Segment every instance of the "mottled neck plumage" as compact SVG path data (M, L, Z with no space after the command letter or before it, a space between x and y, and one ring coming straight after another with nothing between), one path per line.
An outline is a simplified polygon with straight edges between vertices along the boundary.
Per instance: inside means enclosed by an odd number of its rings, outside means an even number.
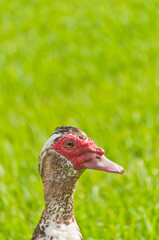
M49 214L54 216L54 221L55 221L59 224L68 224L73 221L74 217L73 216L73 196L78 178L81 173L75 175L73 170L72 174L72 176L70 172L68 177L65 172L55 170L55 174L53 171L53 177L51 181L48 177L44 182L43 180L44 188L45 208L45 212L49 212Z
M44 154L43 152L40 157L43 157L43 168L41 174L44 187L45 208L43 212L40 220L33 234L32 240L38 239L43 240L47 239L66 240L72 240L70 234L75 237L73 239L81 240L82 238L78 227L75 220L73 213L73 196L78 178L79 178L83 171L78 171L74 169L69 161L51 149L47 149Z

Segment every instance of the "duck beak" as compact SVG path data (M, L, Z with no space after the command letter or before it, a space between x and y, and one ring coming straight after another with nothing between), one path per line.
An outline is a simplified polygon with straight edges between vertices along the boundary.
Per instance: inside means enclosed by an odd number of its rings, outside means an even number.
M84 168L91 169L100 170L102 171L116 173L124 175L123 174L125 173L124 168L117 164L113 162L108 159L103 155L102 156L95 153L94 152L93 156L90 161L86 162L85 162L82 164Z

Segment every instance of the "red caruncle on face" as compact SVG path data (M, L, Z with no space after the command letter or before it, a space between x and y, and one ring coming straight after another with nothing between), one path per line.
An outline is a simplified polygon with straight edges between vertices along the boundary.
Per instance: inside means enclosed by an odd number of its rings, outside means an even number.
M54 144L52 148L65 157L69 160L70 160L76 169L80 169L83 168L82 163L90 161L92 158L92 154L95 153L100 156L101 156L104 154L104 150L100 148L98 148L94 142L89 138L88 138L85 140L83 140L79 138L74 135L65 135L67 136L63 136L58 142Z

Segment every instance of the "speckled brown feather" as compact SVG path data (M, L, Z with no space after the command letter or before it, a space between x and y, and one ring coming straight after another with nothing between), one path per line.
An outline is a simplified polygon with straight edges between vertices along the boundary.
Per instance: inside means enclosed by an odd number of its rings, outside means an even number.
M52 142L50 142L50 146L44 149L41 153L39 159L39 170L44 186L45 209L42 214L39 222L37 226L34 231L33 236L31 240L43 240L47 239L49 240L54 239L58 239L53 236L48 237L45 232L46 228L48 228L49 224L53 222L55 223L57 228L62 224L68 225L75 222L73 211L73 196L77 181L83 172L85 170L76 170L71 162L51 148L53 144L58 140L56 139ZM54 134L60 134L63 136L69 134L73 134L77 136L82 139L86 139L87 137L82 131L76 128L70 127L66 127L62 127L56 128ZM77 232L79 232L79 239L83 240L77 225Z

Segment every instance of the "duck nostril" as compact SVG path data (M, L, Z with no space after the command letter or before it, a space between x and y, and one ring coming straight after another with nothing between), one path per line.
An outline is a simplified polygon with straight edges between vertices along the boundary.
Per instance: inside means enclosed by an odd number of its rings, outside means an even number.
M96 157L97 159L101 159L101 157L97 156Z

